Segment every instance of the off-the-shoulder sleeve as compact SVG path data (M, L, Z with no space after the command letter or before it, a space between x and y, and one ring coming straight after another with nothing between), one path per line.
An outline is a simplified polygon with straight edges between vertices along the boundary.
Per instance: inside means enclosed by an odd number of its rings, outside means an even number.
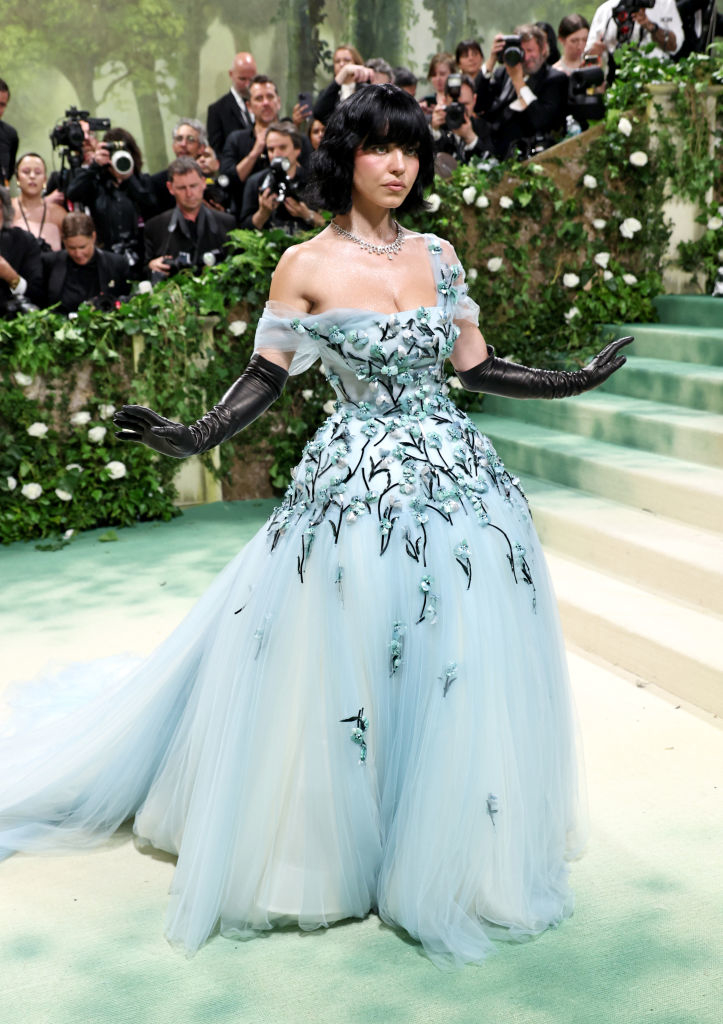
M450 267L455 267L458 271L454 281L454 286L456 297L452 316L454 321L459 323L468 322L478 327L480 307L469 295L465 272L452 245L447 241L431 235L438 248L442 261Z
M308 369L320 355L318 339L308 332L304 324L309 322L309 317L278 301L268 301L260 318L255 337L254 350L267 349L294 353L289 370L289 375L296 375Z

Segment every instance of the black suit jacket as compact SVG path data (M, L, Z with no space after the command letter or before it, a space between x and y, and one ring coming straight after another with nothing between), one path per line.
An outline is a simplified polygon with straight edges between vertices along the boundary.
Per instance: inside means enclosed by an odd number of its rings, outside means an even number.
M145 265L158 256L169 255L174 258L182 252L189 254L194 265L199 263L204 252L220 249L224 246L229 231L236 227L236 221L233 216L202 206L196 223L197 235L195 242L191 237L183 217L177 207L151 219L145 226Z
M14 172L19 141L17 132L15 128L4 121L0 120L0 184L4 184L8 182Z
M98 295L103 294L119 297L129 294L128 279L129 265L125 256L108 252L96 247L95 258L98 270L99 288ZM62 303L63 290L70 260L67 252L63 250L42 254L42 264L44 277L45 307ZM96 297L88 295L88 299Z
M512 141L552 133L564 126L567 104L568 80L565 74L544 65L535 73L529 76L527 84L538 99L521 111L511 110L510 106L516 98L516 93L505 67L500 64L489 79L483 77L480 82L474 111L489 124L491 137L498 156L506 156Z
M242 130L250 130L253 123L249 114L241 109L233 94L230 91L207 107L207 131L209 142L216 154L220 158L226 139L233 131Z
M41 305L43 297L43 278L41 258L42 251L35 237L27 231L17 227L0 229L0 253L20 276L26 280L27 284L24 299L36 305ZM0 303L4 303L13 298L10 288L4 280L0 280Z
M231 133L226 141L220 162L220 172L229 178L229 190L232 196L235 210L239 215L243 205L245 183L240 180L236 171L236 164L250 153L254 145L255 137L253 130L239 130ZM302 135L302 144L299 162L308 167L313 151L308 136ZM248 177L265 169L270 165L265 150L255 163Z

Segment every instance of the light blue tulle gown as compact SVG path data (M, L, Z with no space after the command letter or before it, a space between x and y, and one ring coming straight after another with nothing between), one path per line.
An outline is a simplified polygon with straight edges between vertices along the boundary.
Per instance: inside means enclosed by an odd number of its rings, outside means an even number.
M477 317L451 248L430 235L426 240L437 283L438 305L387 315L349 308L304 316L270 301L259 324L256 347L295 350L292 374L320 360L337 395L336 409L307 444L284 500L258 534L222 572L175 632L149 658L131 666L121 658L72 667L51 683L30 716L16 712L0 748L0 854L95 844L134 814L138 840L178 855L167 922L167 938L194 951L215 931L241 937L292 921L307 930L376 910L385 922L405 928L441 966L482 960L492 949L491 938L524 939L556 924L571 911L567 861L579 847L575 728L554 596L524 495L491 446L447 393L443 368L463 319Z

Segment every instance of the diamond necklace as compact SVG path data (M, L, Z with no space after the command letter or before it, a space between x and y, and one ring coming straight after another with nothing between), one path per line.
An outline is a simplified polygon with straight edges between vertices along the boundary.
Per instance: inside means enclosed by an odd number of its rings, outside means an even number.
M401 250L405 237L401 226L398 222L392 221L396 228L396 236L394 241L387 245L375 245L353 234L340 226L333 220L330 221L331 226L339 235L352 241L370 253L381 255L387 255L388 259L392 260L395 254Z

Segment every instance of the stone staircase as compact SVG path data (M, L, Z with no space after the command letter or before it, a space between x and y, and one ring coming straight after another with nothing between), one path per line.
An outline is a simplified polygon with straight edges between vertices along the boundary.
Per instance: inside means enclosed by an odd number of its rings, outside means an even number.
M699 296L668 296L658 299L659 324L618 326L615 335L635 334L626 366L596 391L563 401L520 401L486 396L483 412L472 417L492 440L505 463L521 476L547 556L558 597L565 634L570 642L704 709L723 716L723 300Z

